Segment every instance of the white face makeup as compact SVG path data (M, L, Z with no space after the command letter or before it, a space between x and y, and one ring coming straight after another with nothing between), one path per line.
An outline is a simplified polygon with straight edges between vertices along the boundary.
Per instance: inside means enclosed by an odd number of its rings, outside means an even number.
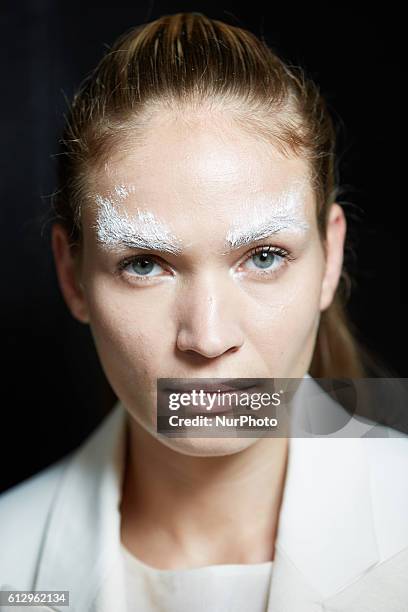
M284 158L269 144L250 137L230 122L201 114L186 126L164 110L149 125L143 147L112 157L106 170L95 177L92 205L83 209L84 244L82 276L91 329L103 368L114 391L132 416L132 422L178 452L203 456L231 454L256 443L256 438L166 438L156 433L156 378L270 378L303 377L308 370L313 353L318 328L325 259L317 225L314 194L309 181L309 167L305 160ZM151 260L152 264L139 269L137 259Z
M107 248L112 250L125 247L159 251L176 254L183 252L182 241L175 236L163 220L157 219L153 212L138 208L132 216L120 205L135 190L135 186L116 185L114 189L116 198L111 194L107 197L97 194L94 199L97 206L95 228L98 242ZM293 182L291 187L276 198L265 197L250 208L241 210L238 218L226 234L225 243L229 248L226 253L283 231L302 233L309 229L309 223L304 219L303 205L307 182Z
M96 222L94 226L99 243L109 249L128 248L155 249L165 252L175 254L181 251L180 241L174 236L164 222L160 220L151 212L138 209L131 217L120 205L128 196L130 192L124 185L115 186L116 200L111 193L110 197L103 197L99 194L94 197L97 205Z
M259 202L249 210L243 209L235 222L234 227L229 230L226 237L226 242L233 248L238 248L286 230L292 232L305 233L310 227L304 216L304 207L306 188L306 182L300 181L292 184L290 188L272 199L265 197L263 202Z

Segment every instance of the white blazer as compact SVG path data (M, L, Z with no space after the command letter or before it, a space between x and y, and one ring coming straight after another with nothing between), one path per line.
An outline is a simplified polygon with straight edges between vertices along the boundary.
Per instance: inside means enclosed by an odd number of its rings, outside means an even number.
M384 427L385 438L291 438L285 487L281 509L267 612L408 612L408 436ZM23 607L20 610L72 612L122 612L126 611L123 563L120 548L120 515L119 508L123 478L125 439L127 412L119 401L112 411L79 447L52 465L0 495L0 590L69 590L70 606L51 606ZM20 609L0 606L2 612Z

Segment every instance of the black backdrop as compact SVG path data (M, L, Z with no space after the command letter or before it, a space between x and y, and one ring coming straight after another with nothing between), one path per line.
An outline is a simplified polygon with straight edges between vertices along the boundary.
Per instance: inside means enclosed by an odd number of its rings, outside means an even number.
M300 65L318 82L342 128L339 144L341 181L347 190L342 199L354 203L349 209L357 219L356 262L350 261L356 282L349 309L362 339L383 358L398 376L406 376L405 349L407 341L406 325L405 258L406 231L402 218L406 204L403 188L406 174L402 127L405 122L405 59L402 48L402 18L387 3L386 12L370 7L370 12L345 9L341 3L330 3L323 12L311 3L262 3L256 0L243 6L233 2L128 2L121 0L104 4L94 1L23 0L1 8L1 226L2 232L1 333L3 353L0 464L0 491L45 467L79 443L92 430L114 401L99 365L88 328L72 319L59 293L49 244L49 229L43 221L54 186L55 154L65 106L64 95L71 98L76 86L123 30L166 13L195 10L263 34L267 42L287 60Z

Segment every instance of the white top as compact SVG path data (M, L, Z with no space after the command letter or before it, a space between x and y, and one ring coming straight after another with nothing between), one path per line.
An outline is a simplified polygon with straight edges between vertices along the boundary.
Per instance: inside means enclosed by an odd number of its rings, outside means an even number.
M154 568L145 564L131 553L122 543L121 548L125 571L125 584L127 607L128 611L159 612L249 612L266 612L269 590L273 561L253 564L223 564L176 570Z

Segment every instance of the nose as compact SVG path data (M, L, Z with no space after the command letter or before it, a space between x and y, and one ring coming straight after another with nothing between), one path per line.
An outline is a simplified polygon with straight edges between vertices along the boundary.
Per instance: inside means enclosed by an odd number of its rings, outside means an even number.
M233 352L240 348L244 342L243 334L239 324L239 314L233 292L231 294L231 288L219 281L218 286L214 278L207 278L189 284L180 296L180 302L177 337L177 348L181 351L195 353L207 358L215 358L227 352Z

